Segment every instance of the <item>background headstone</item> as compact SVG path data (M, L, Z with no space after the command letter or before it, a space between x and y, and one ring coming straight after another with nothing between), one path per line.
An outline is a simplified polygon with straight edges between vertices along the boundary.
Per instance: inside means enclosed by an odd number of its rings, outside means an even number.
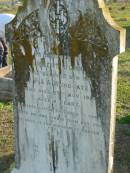
M15 16L16 15L11 14L7 14L9 13L5 14L0 14L0 37L5 37L5 25L11 21L11 19L12 21Z
M97 1L93 0L57 0L53 1L47 0L26 0L19 9L18 13L12 23L7 27L13 31L12 53L14 65L15 81L16 92L15 97L16 152L17 169L12 173L37 173L41 172L50 173L87 173L109 173L112 171L113 161L114 129L115 125L115 104L116 90L117 68L118 59L117 54L124 50L125 41L125 31L116 25L111 19L107 9L102 0Z
M5 66L7 67L0 68L0 101L5 101L3 102L11 101L12 101L12 100L14 96L14 83L12 77L12 70L11 66Z

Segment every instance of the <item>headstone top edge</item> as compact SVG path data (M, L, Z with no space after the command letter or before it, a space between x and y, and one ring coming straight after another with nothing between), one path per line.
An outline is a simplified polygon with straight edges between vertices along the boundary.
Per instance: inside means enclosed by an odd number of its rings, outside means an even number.
M102 10L103 15L107 23L114 29L119 32L120 40L120 50L119 54L124 52L126 47L126 29L125 29L122 27L116 22L114 20L112 17L108 8L106 5L104 0L98 0L99 8L103 9Z
M109 25L112 28L116 31L119 32L119 39L120 37L119 41L120 40L119 52L116 54L119 54L125 51L126 43L126 30L116 23L113 19L110 14L110 12L104 0L97 0L97 3L100 10L101 8L102 14L105 20ZM24 11L26 8L28 3L32 1L28 0L22 0L21 4L18 9L17 14L24 12ZM38 9L36 8L38 7L34 7L34 10ZM39 1L40 4L40 2L43 3L43 1ZM50 1L46 1L47 4L47 2L49 3Z

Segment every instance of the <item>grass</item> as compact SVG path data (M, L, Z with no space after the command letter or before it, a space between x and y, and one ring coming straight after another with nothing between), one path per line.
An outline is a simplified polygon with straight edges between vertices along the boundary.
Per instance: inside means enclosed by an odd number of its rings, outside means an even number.
M5 103L1 102L0 103L0 111L5 110L12 112L13 111L12 102Z
M120 8L123 6L122 3L112 3L108 5L109 9L110 9L111 15L114 19L120 26L125 27L130 26L129 21L130 23L130 5L128 4L125 8L124 10Z
M116 130L116 137L115 154L115 169L117 171L113 173L130 173L130 125L126 123L130 122L129 121L129 117L128 120L125 116L125 119L121 119L123 120L119 123L118 124Z
M127 33L127 48L129 47L130 49L130 3L128 3L128 4L125 8L124 10L120 8L124 6L123 5L122 3L113 3L109 5L109 10L110 8L111 15L118 24L126 29Z
M123 117L128 115L130 112L130 49L127 49L127 51L119 56L119 66L118 77L118 81L117 98L117 119L119 119Z
M3 153L4 152L12 152L13 146L12 141L13 143L13 136L12 138L13 132L13 120L12 118L13 112L12 108L13 109L12 103L1 103L0 101L0 157Z
M6 13L4 12L9 13L16 14L17 10L17 6L14 6L8 3L9 1L10 3L14 1L12 0L0 0L0 13Z
M13 142L14 144L13 131L13 123L14 125L13 118L13 107L11 102L9 103L4 103L0 102L0 173L9 173L9 171L11 167L14 163L14 149Z
M12 9L12 8L5 6L1 5L3 6L0 5L0 13L5 13L6 10L6 13L16 14L17 9L15 8Z
M128 115L123 117L118 120L118 123L123 124L130 124L130 114L128 114Z
M5 13L6 12L7 13L16 14L17 8L18 7L13 7L4 5L0 5L0 13Z

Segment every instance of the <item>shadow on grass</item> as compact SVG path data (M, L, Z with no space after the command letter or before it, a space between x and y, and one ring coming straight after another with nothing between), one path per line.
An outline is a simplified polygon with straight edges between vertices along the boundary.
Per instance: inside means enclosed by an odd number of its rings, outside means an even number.
M126 115L128 116L123 117L116 121L118 121L118 123L123 124L130 124L130 114Z
M14 154L8 154L10 155L6 155L0 156L0 173L10 173L12 167L14 167Z
M125 60L127 59L120 59L119 62L119 64L126 63L130 63L130 59Z
M128 71L120 71L117 73L123 77L127 77L130 76L130 72Z
M125 27L126 31L126 47L129 48L130 48L130 26L126 26L128 27Z
M114 173L130 173L130 113L128 114L124 117L123 117L118 120L117 119L116 130L115 151L114 170L115 168Z

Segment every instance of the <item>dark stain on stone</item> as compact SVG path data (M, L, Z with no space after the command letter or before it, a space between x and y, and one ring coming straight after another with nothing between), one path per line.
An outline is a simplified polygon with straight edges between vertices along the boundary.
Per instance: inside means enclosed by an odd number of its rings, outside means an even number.
M75 168L76 170L77 164L77 160L75 159L78 159L78 145L77 141L76 134L73 130L72 133L72 147L73 159Z
M49 152L52 160L51 161L51 165L53 172L54 173L56 173L56 171L58 163L58 145L56 141L55 142L54 137L51 137L51 141L49 145Z
M25 128L25 137L26 141L25 139L27 146L29 146L29 138L27 130L27 128Z
M14 65L14 69L15 73L14 75L15 79L15 84L17 92L17 101L21 103L25 103L25 87L27 87L27 82L29 81L30 77L30 71L31 69L33 73L33 62L35 58L33 54L32 53L32 47L36 48L35 47L35 40L39 37L41 36L40 24L38 18L39 20L39 15L38 10L35 10L25 18L23 20L17 29L17 26L16 28L18 18L16 17L12 24L13 31L12 53Z
M32 46L28 38L26 37L25 37L21 40L17 40L17 37L18 39L20 33L16 31L14 34L13 51L13 58L15 70L15 80L17 92L18 101L23 102L24 104L25 100L25 94L24 89L27 85L27 81L29 80L30 74L30 68L32 68L33 64L34 55L33 57L32 52Z
M108 43L104 33L103 28L102 30L103 25L99 25L97 17L97 14L89 10L84 14L80 13L80 14L77 21L73 25L68 28L68 32L61 36L59 34L59 39L60 43L56 46L56 44L54 44L53 51L54 54L71 57L71 64L74 69L75 63L75 59L80 55L81 55L82 65L87 77L91 80L91 91L92 97L96 98L97 107L97 111L101 104L101 78L103 70L105 71L105 76L106 80L110 80L111 77L112 59L110 52L109 53Z

